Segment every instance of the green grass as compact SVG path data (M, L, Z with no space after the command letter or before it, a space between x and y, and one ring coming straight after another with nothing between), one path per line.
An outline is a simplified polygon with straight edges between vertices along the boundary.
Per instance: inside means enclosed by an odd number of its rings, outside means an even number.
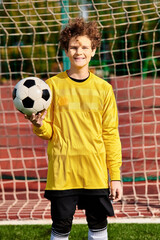
M109 240L160 240L160 224L109 224L108 226L108 230ZM0 240L50 240L50 233L51 227L48 225L1 225L0 228ZM87 240L88 229L86 225L73 225L69 240L70 239L73 240Z

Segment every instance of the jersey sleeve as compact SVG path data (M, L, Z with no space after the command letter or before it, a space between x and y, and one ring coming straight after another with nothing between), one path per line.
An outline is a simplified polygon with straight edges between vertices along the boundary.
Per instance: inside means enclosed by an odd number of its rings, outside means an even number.
M33 132L38 136L43 139L48 140L50 140L52 138L53 132L53 121L54 109L53 98L54 96L53 91L53 87L50 80L47 80L46 82L49 86L51 90L52 94L52 100L50 105L48 109L47 108L47 113L45 119L43 121L43 125L41 127L37 127L33 126Z
M48 140L50 140L52 136L52 128L51 124L47 122L44 120L43 121L43 125L41 127L37 127L33 126L33 132L38 136L43 139Z
M103 109L102 128L102 133L106 151L106 155L107 167L109 171L110 179L112 181L116 180L120 180L120 169L122 162L121 145L118 128L118 115L116 102L113 90L111 86L108 92L105 97Z

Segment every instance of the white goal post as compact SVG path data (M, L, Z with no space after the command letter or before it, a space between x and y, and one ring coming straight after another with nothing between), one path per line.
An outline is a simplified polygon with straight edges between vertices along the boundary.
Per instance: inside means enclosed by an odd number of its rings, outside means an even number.
M69 1L51 0L0 0L0 6L0 220L23 220L50 219L50 204L43 196L46 181L47 169L47 156L46 152L47 142L43 141L33 134L31 124L13 107L12 94L13 87L20 79L30 76L36 76L44 80L68 68L68 61L59 45L59 32L69 19L81 16L88 21L96 20L102 35L101 47L97 51L90 65L90 69L113 86L117 102L119 117L119 129L122 145L123 162L122 171L123 197L122 202L114 204L116 218L143 218L147 217L160 218L160 107L160 0L73 0ZM75 219L84 217L84 212L76 211Z

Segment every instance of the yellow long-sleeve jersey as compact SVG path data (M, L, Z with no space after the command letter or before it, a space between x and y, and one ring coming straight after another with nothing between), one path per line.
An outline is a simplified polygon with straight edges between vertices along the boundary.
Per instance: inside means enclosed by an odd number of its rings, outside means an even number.
M52 92L52 102L47 112L43 125L39 128L33 126L33 132L42 138L49 140L48 145L48 170L46 190L51 190L57 194L80 192L86 193L103 194L109 186L108 181L108 171L111 180L120 180L121 152L121 146L118 129L118 119L117 108L112 86L107 82L91 73L88 79L83 82L76 82L70 79L65 71L45 81L47 82Z

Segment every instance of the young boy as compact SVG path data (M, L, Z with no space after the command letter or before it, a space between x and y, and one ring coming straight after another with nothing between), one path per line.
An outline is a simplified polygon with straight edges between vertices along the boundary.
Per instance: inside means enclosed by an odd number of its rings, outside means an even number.
M52 102L48 110L42 115L33 115L30 117L26 116L33 124L33 131L40 137L49 141L48 146L48 169L47 182L45 192L45 197L51 201L51 214L53 222L52 227L51 240L67 240L71 229L73 217L77 204L80 209L85 209L89 229L88 240L107 240L107 216L113 216L114 212L109 197L109 188L111 192L110 198L114 201L121 200L122 190L120 180L121 152L121 147L118 129L118 123L117 108L113 91L111 85L89 71L89 63L91 59L95 54L96 48L100 45L101 35L95 22L90 22L86 23L81 17L70 22L61 33L60 40L61 45L65 50L66 54L69 58L71 65L70 69L51 78L46 81L50 87L52 92ZM109 187L108 171L111 183Z

